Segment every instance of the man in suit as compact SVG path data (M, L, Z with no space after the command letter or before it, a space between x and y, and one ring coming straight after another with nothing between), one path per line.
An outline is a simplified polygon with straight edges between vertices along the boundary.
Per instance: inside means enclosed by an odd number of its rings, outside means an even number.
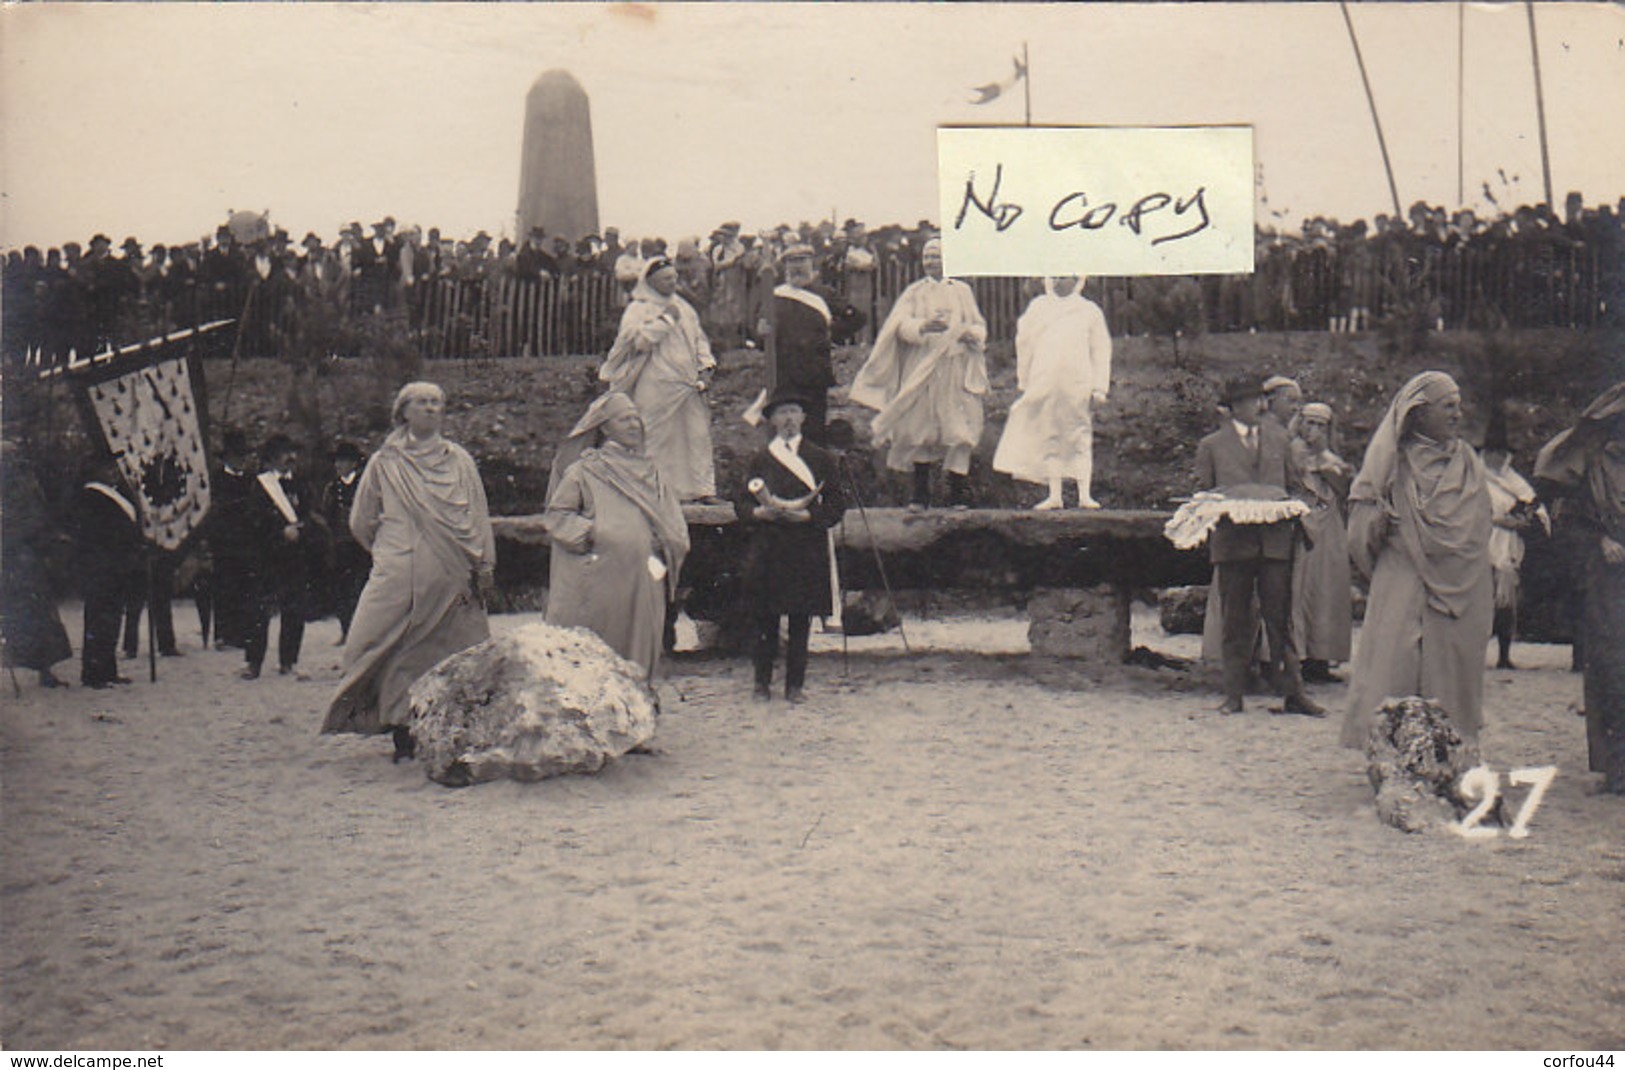
M1220 713L1241 713L1255 634L1252 607L1256 595L1267 635L1272 681L1285 698L1280 712L1323 717L1326 711L1304 694L1299 663L1288 634L1293 553L1298 530L1295 520L1266 524L1236 524L1225 518L1212 532L1209 549L1222 610L1222 657L1225 697ZM1285 431L1262 418L1265 392L1257 379L1244 377L1227 383L1220 401L1229 415L1221 427L1201 440L1196 454L1196 484L1200 491L1225 491L1238 498L1283 498L1300 487Z
M780 616L789 618L784 697L793 704L803 701L811 616L829 617L833 612L831 545L828 532L845 514L845 497L835 456L801 435L809 401L790 387L779 386L764 410L774 432L768 446L753 455L735 501L736 514L750 529L743 576L744 590L755 624L754 696L757 701L770 701L774 665L778 657Z
M369 552L357 542L350 529L349 519L359 481L363 455L358 446L351 441L340 441L332 455L334 475L324 488L322 499L322 512L331 535L333 548L333 598L341 627L340 646L346 641L351 620L370 572L371 560Z
M270 616L279 613L279 673L286 675L295 671L303 639L308 583L306 540L315 497L297 473L298 449L288 436L278 434L269 439L260 454L265 467L256 479L245 507L248 536L258 555L258 575L250 601L243 679L258 679L267 650Z
M773 388L791 388L804 400L804 434L812 441L824 446L827 417L827 390L837 384L832 358L832 337L838 333L850 333L862 316L833 291L819 284L812 247L800 243L788 249L782 260L786 281L773 290L773 317L770 324L759 324L759 331L766 327L773 335L774 351Z
M139 519L133 497L125 487L112 457L103 455L88 464L75 508L75 540L77 551L77 570L84 597L84 621L81 681L87 687L99 689L132 682L118 673L116 656L128 579L139 563L142 544Z

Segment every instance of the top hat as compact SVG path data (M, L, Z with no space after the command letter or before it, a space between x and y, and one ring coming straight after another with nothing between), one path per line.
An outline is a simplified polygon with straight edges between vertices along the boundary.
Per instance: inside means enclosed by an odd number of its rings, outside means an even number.
M1220 395L1221 403L1228 405L1240 400L1253 397L1261 397L1265 394L1260 381L1256 377L1244 376L1230 379L1226 382Z
M770 418L778 406L789 403L797 404L805 411L811 407L810 401L804 392L792 385L784 384L776 388L762 409L764 417Z
M223 432L221 450L222 454L233 456L245 456L249 451L247 439L241 430L234 428L228 428Z
M330 454L331 460L349 460L359 463L364 456L361 450L354 442L340 439Z

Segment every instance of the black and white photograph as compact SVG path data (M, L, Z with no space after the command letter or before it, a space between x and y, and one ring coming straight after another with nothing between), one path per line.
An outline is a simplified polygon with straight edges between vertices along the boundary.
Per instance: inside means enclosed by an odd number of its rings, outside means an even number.
M1625 8L1616 3L146 3L0 6L0 1047L16 1053L723 1051L1527 1052L1603 1069L1625 1054Z

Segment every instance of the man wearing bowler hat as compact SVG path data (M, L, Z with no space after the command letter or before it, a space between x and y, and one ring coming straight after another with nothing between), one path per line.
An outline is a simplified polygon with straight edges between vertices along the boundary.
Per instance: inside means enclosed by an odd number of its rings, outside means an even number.
M1252 605L1256 594L1268 641L1270 675L1285 699L1279 712L1324 717L1326 711L1304 695L1299 664L1288 633L1293 552L1298 530L1295 520L1263 524L1238 524L1223 518L1210 536L1210 557L1215 569L1214 583L1221 606L1224 698L1220 713L1242 713L1249 665L1256 637ZM1291 459L1289 438L1282 428L1261 419L1265 394L1258 378L1245 377L1229 380L1219 401L1228 415L1219 429L1200 440L1196 457L1196 484L1199 491L1221 491L1234 498L1277 500L1298 489L1299 477Z
M795 704L803 700L811 616L829 617L834 611L834 578L829 531L845 513L845 497L835 456L801 434L809 401L791 386L779 386L763 409L773 433L767 446L753 455L735 501L737 515L750 529L742 583L755 628L755 700L770 701L773 670L778 654L780 617L788 617L788 641L785 660L785 698Z

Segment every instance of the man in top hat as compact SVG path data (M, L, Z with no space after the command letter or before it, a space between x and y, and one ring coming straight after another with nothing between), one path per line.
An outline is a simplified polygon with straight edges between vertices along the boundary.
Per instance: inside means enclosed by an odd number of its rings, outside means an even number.
M829 531L844 515L846 501L836 457L801 434L809 401L791 387L781 384L763 409L773 433L768 445L751 457L742 486L735 496L736 514L750 528L743 575L744 592L754 621L754 697L759 701L770 701L773 672L778 653L779 619L788 617L788 641L785 660L785 698L794 703L802 701L807 663L811 616L829 617L834 611L835 587Z
M1304 694L1298 657L1290 639L1291 583L1296 524L1290 520L1269 524L1236 524L1224 518L1210 535L1210 552L1222 617L1222 657L1225 697L1220 713L1241 713L1255 637L1253 606L1256 596L1266 632L1272 681L1285 697L1281 712L1323 717L1326 711ZM1264 392L1257 378L1244 377L1227 382L1220 400L1227 416L1220 428L1199 441L1195 470L1198 491L1223 491L1240 498L1283 498L1300 488L1286 431L1263 418Z
M850 331L852 319L859 314L831 290L818 284L813 249L800 243L787 250L783 258L785 281L773 290L772 320L758 324L758 333L772 335L774 345L770 389L789 388L802 399L804 414L803 433L814 442L824 445L827 416L827 390L837 384L832 358L832 335Z
M351 441L340 440L331 454L334 475L323 488L321 510L332 538L333 550L333 593L335 610L341 626L340 646L345 642L354 612L371 570L371 556L367 549L359 544L351 531L349 522L364 457L359 447Z

